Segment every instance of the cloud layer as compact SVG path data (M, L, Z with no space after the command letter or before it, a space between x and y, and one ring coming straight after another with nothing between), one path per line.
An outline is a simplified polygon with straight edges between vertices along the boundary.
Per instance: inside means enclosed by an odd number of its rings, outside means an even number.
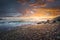
M46 8L50 9L48 8L55 9L60 9L60 0L0 0L0 17L13 16L13 17L16 16L22 16L26 14L26 9L27 10L30 12L32 10L34 12L36 11L31 9L34 9L35 7L35 9L38 8ZM29 16L30 14L27 13Z

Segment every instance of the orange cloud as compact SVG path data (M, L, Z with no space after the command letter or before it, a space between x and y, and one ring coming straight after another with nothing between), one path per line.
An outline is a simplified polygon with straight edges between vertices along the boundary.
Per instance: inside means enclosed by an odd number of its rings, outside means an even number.
M48 4L38 4L34 3L36 4L31 4L28 6L37 6L44 7Z
M54 2L56 0L46 0L49 2Z
M49 9L39 8L41 9L36 9L36 12L33 14L29 16L32 17L55 17L60 15L60 10L56 9L57 10L53 9ZM27 11L28 11L28 10L27 9Z

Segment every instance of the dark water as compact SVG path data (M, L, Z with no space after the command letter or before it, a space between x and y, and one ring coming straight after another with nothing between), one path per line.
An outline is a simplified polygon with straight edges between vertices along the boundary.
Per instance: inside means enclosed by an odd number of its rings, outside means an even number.
M6 31L11 30L18 26L26 25L31 24L36 24L32 22L0 22L0 31Z

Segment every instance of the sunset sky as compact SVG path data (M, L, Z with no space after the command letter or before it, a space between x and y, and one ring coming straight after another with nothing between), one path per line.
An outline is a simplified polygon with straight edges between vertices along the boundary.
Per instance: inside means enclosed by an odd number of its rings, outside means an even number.
M59 16L60 14L60 0L0 0L0 17L52 17Z

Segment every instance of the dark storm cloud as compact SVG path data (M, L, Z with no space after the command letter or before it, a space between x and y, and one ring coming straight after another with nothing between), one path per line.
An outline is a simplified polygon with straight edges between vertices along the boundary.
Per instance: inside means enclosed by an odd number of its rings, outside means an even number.
M60 6L60 0L16 0L19 2L24 5L27 3L31 6L39 6L46 7L44 6L52 8L55 7Z
M27 3L32 4L37 4L41 5L45 4L45 0L16 0L19 2L23 4Z
M16 0L0 0L0 16L13 16L17 14L20 14L18 13L17 12L18 6L21 7L18 5L21 5L17 3Z
M45 7L50 8L60 9L60 0L55 0L55 1L51 3L47 3L47 6Z

